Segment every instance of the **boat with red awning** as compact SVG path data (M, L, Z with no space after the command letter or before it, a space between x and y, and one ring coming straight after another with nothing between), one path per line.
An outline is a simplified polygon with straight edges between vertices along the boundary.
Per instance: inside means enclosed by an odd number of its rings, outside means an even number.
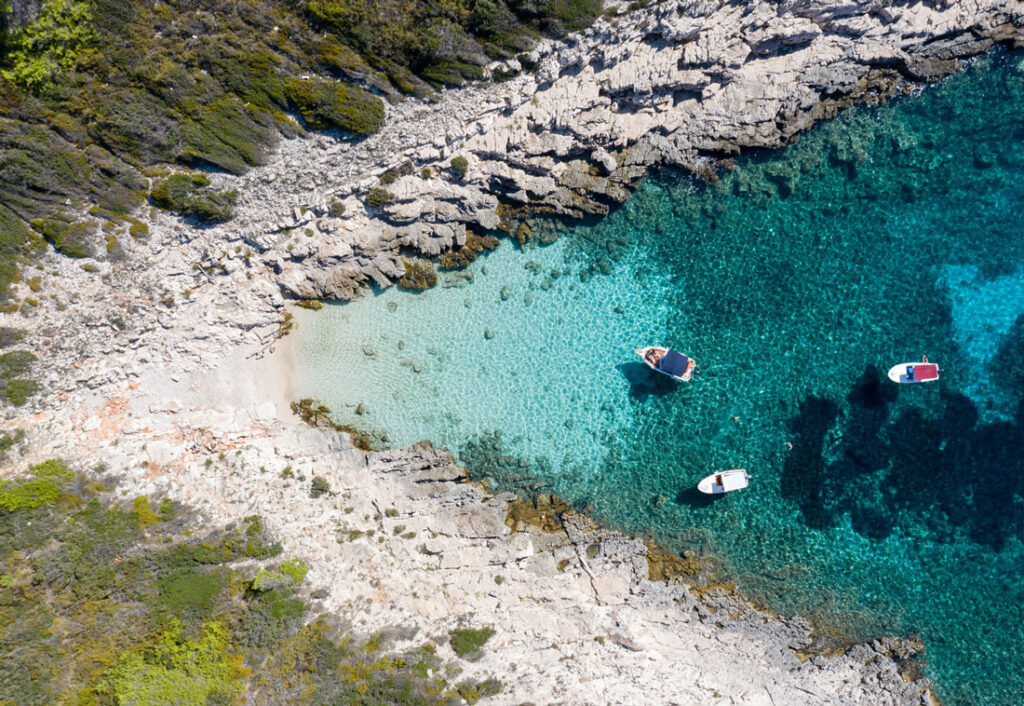
M892 367L888 372L889 379L896 383L905 384L921 383L926 382L935 381L939 379L940 372L938 365L928 362L918 362L914 363L903 363Z

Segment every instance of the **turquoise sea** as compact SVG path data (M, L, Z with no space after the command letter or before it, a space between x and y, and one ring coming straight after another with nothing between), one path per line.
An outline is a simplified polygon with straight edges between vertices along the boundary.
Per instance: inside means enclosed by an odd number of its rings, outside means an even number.
M597 225L536 224L534 242L521 249L508 240L464 271L442 274L440 286L421 294L389 290L325 309L303 323L293 339L297 396L316 396L331 406L338 421L375 431L397 446L426 438L453 451L472 473L512 491L552 490L617 529L652 535L675 550L692 548L718 556L744 591L778 611L803 613L861 638L884 634L920 635L926 643L927 670L946 704L1018 704L1024 701L1024 120L1024 55L998 54L923 92L878 106L852 109L782 151L744 155L716 184L703 186L670 172L651 177L628 203ZM688 385L647 372L632 349L661 341L694 356L701 370ZM709 502L692 490L699 479L715 470L745 466L753 476L749 489ZM897 387L884 377L889 366L924 355L945 370L940 383Z

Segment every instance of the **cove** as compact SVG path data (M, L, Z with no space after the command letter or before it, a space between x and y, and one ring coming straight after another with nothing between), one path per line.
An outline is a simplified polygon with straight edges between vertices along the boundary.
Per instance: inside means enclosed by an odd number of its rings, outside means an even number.
M700 186L669 172L648 180L630 201L596 226L537 225L535 244L548 228L560 230L554 244L519 249L507 242L463 271L441 273L439 287L417 294L388 289L306 317L292 339L295 395L319 398L331 407L336 421L385 435L388 444L403 445L425 438L452 451L471 473L507 490L554 491L616 529L652 535L674 550L693 548L721 557L742 590L779 611L796 612L839 626L856 638L897 633L924 637L929 671L945 704L1014 704L1024 696L1024 406L1024 131L1024 61L1019 53L988 56L939 85L885 105L850 110L777 153L746 155L714 184ZM632 351L636 346L663 342L695 357L701 368L690 384L678 384L646 370ZM888 366L926 354L946 371L938 384L896 387L884 378ZM701 476L743 466L754 476L749 489L709 503L692 490Z

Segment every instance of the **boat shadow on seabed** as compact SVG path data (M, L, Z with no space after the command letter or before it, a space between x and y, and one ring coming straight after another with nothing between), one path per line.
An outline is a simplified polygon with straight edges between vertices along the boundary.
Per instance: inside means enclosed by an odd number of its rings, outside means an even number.
M676 504L696 508L705 508L710 506L722 498L726 497L727 493L713 494L702 493L695 487L688 487L679 491L675 499Z
M1007 541L1024 539L1024 514L1016 500L1024 491L1024 334L1024 318L1007 337L989 366L1018 398L1014 417L984 421L974 401L950 385L940 388L937 399L899 390L899 396L912 395L913 403L896 409L896 386L889 386L876 367L869 365L853 385L844 407L840 401L810 394L801 401L797 414L786 422L795 446L784 461L780 483L782 496L798 505L803 523L814 529L827 529L840 523L843 515L849 515L851 528L871 540L881 541L897 530L907 533L919 524L929 528L932 541L952 542L965 535L974 543L999 552ZM841 444L829 449L826 439L833 428L842 429Z
M616 364L617 368L630 385L629 394L630 398L642 403L652 396L661 397L679 389L679 384L667 376L659 374L651 370L645 364L634 362Z

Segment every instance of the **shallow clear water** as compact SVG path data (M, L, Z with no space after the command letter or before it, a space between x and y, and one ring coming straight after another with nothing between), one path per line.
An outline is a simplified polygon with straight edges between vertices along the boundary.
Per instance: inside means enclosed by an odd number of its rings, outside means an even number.
M384 433L396 445L427 438L454 451L473 473L511 489L550 489L625 532L649 532L674 549L696 548L721 556L743 589L776 609L812 615L864 638L883 632L924 636L930 672L947 704L1016 704L1024 698L1024 355L1024 64L1017 54L986 59L942 85L885 106L851 110L781 152L748 156L716 184L700 188L670 174L649 180L630 202L597 226L566 228L555 245L518 250L507 242L463 272L442 274L442 286L420 294L390 290L325 310L303 324L294 338L297 394L325 400L339 421ZM701 372L687 385L647 372L632 349L659 341L695 356ZM694 492L696 481L717 469L745 466L755 476L749 489L710 503ZM926 354L946 371L938 384L896 387L884 378L889 366Z

